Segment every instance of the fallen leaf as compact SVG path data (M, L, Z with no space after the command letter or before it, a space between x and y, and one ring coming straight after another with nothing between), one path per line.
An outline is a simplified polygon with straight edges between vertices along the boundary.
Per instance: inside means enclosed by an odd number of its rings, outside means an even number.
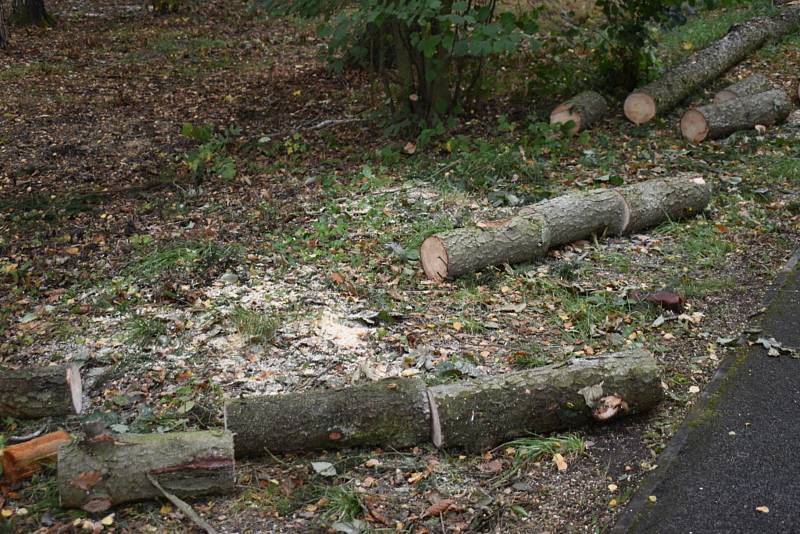
M563 471L567 470L568 466L567 463L564 458L560 453L556 453L553 457L553 460L558 469L558 471Z
M651 495L648 497L648 501L651 503L655 503L657 502L657 498L655 495Z
M608 485L608 490L613 493L617 491L618 487L617 485L612 483Z
M115 514L113 513L103 517L100 521L100 523L105 526L109 526L113 525L114 521Z
M769 508L766 506L758 506L757 508L756 506L756 511L760 512L761 513L769 513Z
M70 483L74 486L84 491L88 491L93 487L101 480L102 476L100 472L92 470L93 471L87 471L80 473L70 480Z
M683 297L674 292L666 291L659 291L652 293L646 294L642 296L642 300L659 306L666 310L675 312L676 313L683 313L685 301Z
M8 518L12 516L13 515L13 511L9 509L5 508L0 511L0 516L2 516L4 518Z
M162 515L166 515L171 513L174 511L173 510L172 506L168 504L163 504L165 505L162 505L159 511Z
M437 516L446 512L450 508L452 507L455 501L451 499L443 499L433 504L424 511L421 517L424 518L433 516Z
M112 504L109 498L95 498L86 502L82 507L83 510L92 513L96 513L103 512L109 509Z
M689 393L696 394L700 392L700 388L697 386L694 385L689 387Z
M457 331L459 331L463 329L463 324L460 322L457 321L452 324L453 329L454 329Z
M311 462L311 465L314 471L318 474L325 477L333 477L337 475L337 472L335 468L331 463L327 462Z

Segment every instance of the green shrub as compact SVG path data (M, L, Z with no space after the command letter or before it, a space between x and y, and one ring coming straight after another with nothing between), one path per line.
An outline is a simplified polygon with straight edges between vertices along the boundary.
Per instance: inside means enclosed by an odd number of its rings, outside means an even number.
M209 176L216 175L226 180L232 180L236 175L237 171L235 162L229 152L229 146L234 138L240 134L240 130L235 126L229 126L220 134L215 134L213 125L197 126L190 123L185 123L180 131L182 135L199 143L197 148L187 153L184 157L184 162L195 181L199 183Z

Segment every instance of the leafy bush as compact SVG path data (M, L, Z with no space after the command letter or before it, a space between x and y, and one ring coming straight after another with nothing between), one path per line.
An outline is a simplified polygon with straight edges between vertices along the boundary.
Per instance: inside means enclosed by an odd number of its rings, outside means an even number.
M311 17L324 16L327 21L322 34L328 37L331 51L337 58L355 59L381 74L396 119L405 127L418 128L439 124L450 114L459 110L479 94L485 65L489 58L514 51L536 31L537 9L521 14L498 10L497 0L478 2L458 0L413 0L405 2L390 0L357 0L353 2L316 0L262 0L273 12Z
M601 41L595 52L606 85L613 88L632 89L640 83L645 76L656 64L654 30L657 24L669 26L685 23L686 19L682 12L683 7L691 8L701 0L596 0L605 17L605 22L601 30ZM715 0L702 0L708 6L714 5Z
M182 127L180 134L201 144L196 149L191 151L184 156L184 162L196 182L200 182L209 175L216 175L226 180L232 180L236 175L237 169L233 159L228 152L228 148L233 138L240 134L240 130L235 126L230 126L220 134L215 134L213 125L197 126L186 122Z

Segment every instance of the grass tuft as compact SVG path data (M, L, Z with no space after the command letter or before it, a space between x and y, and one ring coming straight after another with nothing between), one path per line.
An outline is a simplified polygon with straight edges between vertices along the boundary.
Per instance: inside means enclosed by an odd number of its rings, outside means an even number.
M240 334L245 337L254 342L269 343L275 339L276 333L281 323L279 318L272 316L237 305L233 310L231 317L234 324Z

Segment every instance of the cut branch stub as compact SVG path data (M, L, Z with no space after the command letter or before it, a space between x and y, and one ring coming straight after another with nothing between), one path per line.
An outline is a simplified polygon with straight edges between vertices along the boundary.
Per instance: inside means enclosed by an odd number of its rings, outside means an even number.
M289 451L364 446L378 446L409 447L428 440L430 435L430 411L424 382L417 379L390 379L358 385L342 390L322 390L236 399L227 402L225 408L225 427L234 433L236 457L249 457Z
M180 497L189 497L231 492L234 488L234 456L232 434L222 431L200 431L162 434L127 434L113 435L105 434L81 441L76 440L61 446L58 455L58 483L61 507L80 508L92 512L101 512L116 504L162 497L162 492L151 483L148 476L154 477L164 489Z
M79 414L82 410L82 384L79 364L70 364L46 367L26 368L0 371L0 417L33 418Z
M667 112L697 89L715 79L771 39L779 39L797 30L800 25L800 7L792 6L785 9L778 15L771 17L756 17L732 28L727 35L700 51L692 55L682 63L671 69L660 78L638 89L629 95L624 104L624 111L627 118L638 125L648 122L657 115Z
M695 143L701 142L707 139L716 139L725 137L739 130L750 129L758 125L769 126L783 122L791 111L791 102L788 96L784 91L776 89L754 95L741 97L725 101L721 104L713 104L689 110L682 116L680 124L682 135L688 140Z
M593 91L585 91L575 96L553 109L550 115L550 124L557 124L567 123L571 121L575 125L570 129L570 133L575 134L589 127L603 118L606 114L608 110L608 105L604 97L598 93Z

